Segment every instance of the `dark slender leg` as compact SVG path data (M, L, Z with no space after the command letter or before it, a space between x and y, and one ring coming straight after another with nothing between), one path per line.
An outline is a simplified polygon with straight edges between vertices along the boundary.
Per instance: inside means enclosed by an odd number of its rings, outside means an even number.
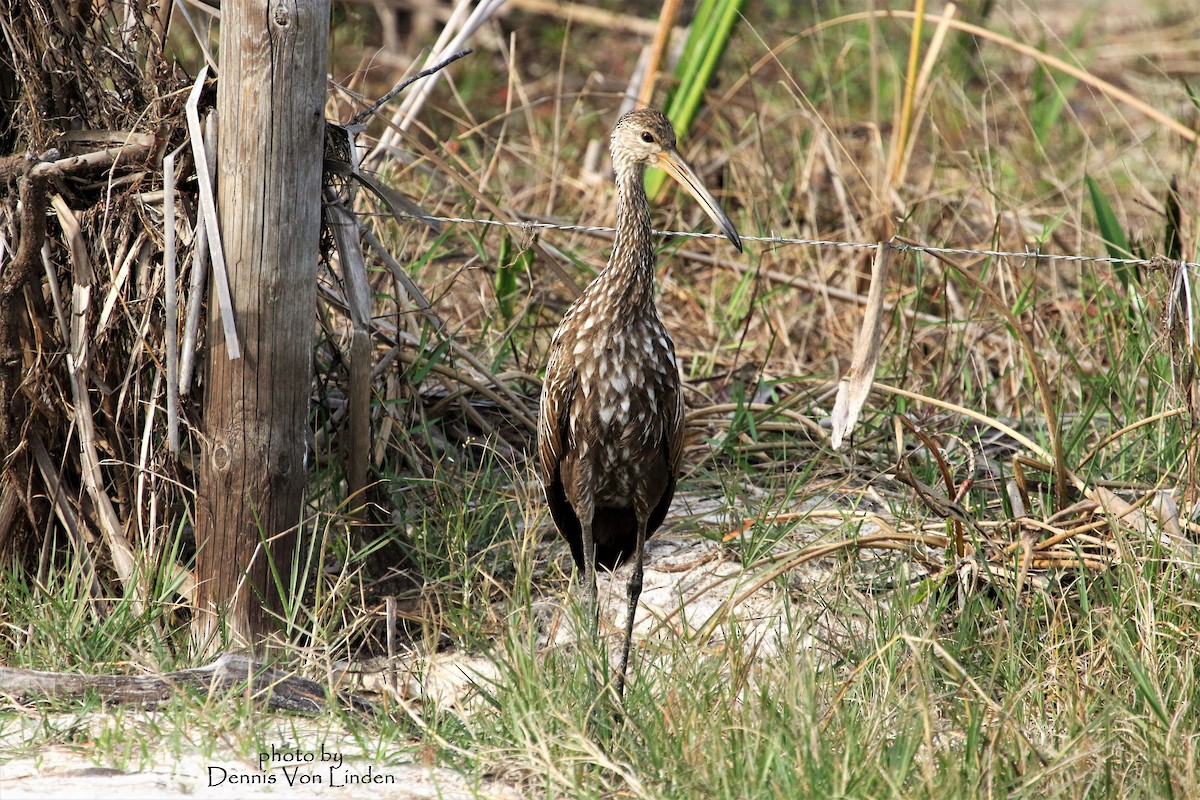
M646 519L644 515L639 514L637 519L638 531L633 572L629 582L628 591L628 609L622 657L618 674L617 692L619 697L623 697L626 676L631 648L631 642L636 610L643 586Z
M607 650L602 645L599 622L598 592L595 559L595 545L591 513L581 517L581 534L584 565L581 597L585 609L587 633L582 635L591 637L591 648L581 648L581 653L591 652L595 655L588 658L589 664L588 672L592 683L594 694L607 684L609 668ZM603 660L596 661L597 657Z
M581 530L584 567L584 595L587 605L588 620L595 633L599 633L598 618L598 596L595 561L595 545L590 515L586 521L581 520Z

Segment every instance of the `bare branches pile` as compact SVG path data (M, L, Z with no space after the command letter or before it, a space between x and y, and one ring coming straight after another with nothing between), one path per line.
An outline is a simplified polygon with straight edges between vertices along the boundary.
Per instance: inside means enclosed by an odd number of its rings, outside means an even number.
M161 158L166 149L181 137L184 76L163 57L164 21L146 2L116 5L5 0L0 20L5 46L0 62L7 126L0 131L0 171L6 190L0 226L0 442L4 454L0 508L0 552L26 554L38 545L41 572L68 543L54 540L55 531L66 531L96 596L111 569L128 590L138 579L136 563L160 558L161 531L171 523L188 481L160 456L163 311ZM100 535L110 558L102 567L93 565L87 545ZM140 559L134 559L132 540L139 542Z

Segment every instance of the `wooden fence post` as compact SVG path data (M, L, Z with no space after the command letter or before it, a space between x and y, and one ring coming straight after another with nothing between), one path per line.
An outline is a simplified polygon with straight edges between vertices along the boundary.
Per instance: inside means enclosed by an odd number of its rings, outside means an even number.
M203 419L205 439L197 502L197 609L192 633L208 652L221 647L220 622L223 618L234 647L258 647L274 628L270 612L281 608L270 562L287 586L298 536L306 478L309 403L314 332L330 0L233 0L222 3L218 96L218 209L241 357L229 359L215 302L209 317Z

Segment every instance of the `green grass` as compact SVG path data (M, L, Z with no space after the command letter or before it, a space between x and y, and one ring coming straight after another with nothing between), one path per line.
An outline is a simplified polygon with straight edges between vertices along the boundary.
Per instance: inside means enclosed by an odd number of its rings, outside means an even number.
M780 626L766 643L732 634L719 646L672 636L638 653L622 719L593 687L577 650L541 647L527 586L491 574L484 554L495 529L510 530L514 521L494 514L513 500L503 489L483 487L470 496L477 516L455 511L421 523L464 545L431 545L422 567L437 576L423 590L439 596L440 626L465 646L493 657L500 670L469 714L428 707L421 711L427 731L415 730L404 714L384 714L372 720L333 719L318 726L331 741L353 741L373 759L404 759L424 746L437 760L472 773L501 767L536 794L605 797L617 792L650 797L790 797L1195 796L1195 710L1200 699L1196 576L1143 541L1118 541L1126 562L1099 573L1060 570L1045 590L1015 592L984 580L961 601L952 575L910 583L911 561L890 555L895 586L881 590L863 582L857 557L844 559L831 580L820 586L778 584L787 599ZM304 719L264 713L235 699L209 703L185 694L152 716L132 709L101 712L95 703L68 703L0 721L10 756L34 753L48 745L76 746L97 763L134 770L198 748L203 756L239 750L248 757L280 740L279 724L310 726ZM132 618L120 607L107 620L68 611L86 605L70 594L73 581L54 578L35 595L22 589L27 577L9 573L3 577L5 664L122 672L132 649L146 659L157 630L151 617ZM729 544L747 562L762 557L762 547L798 532L776 530L769 540ZM498 617L488 608L497 598L475 588L481 583L510 586ZM482 618L497 626L491 645L473 633ZM176 661L160 651L148 666L165 670ZM15 647L14 631L33 632ZM784 508L796 504L783 490Z
M780 630L779 652L765 657L735 639L715 655L691 644L670 650L630 685L624 720L596 731L590 721L591 696L580 691L585 682L571 659L538 656L521 634L504 639L505 680L491 690L495 705L472 719L459 744L543 777L546 793L600 798L620 789L642 797L796 797L1157 796L1194 790L1195 732L1187 726L1195 701L1197 656L1188 637L1161 633L1196 617L1190 604L1160 594L1156 586L1193 583L1173 570L1121 568L1085 583L1090 608L1084 613L1062 598L972 597L958 609L952 591L941 591L942 603L896 593L882 606L864 610L865 632L839 643L840 659L821 663L802 642L809 630L797 619ZM1138 604L1141 611L1121 619L1114 610ZM853 614L853 607L830 610Z

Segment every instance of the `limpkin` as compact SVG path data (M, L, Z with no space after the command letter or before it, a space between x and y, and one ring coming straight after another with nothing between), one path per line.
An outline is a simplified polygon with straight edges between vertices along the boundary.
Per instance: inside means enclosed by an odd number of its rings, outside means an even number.
M552 339L542 392L538 434L538 463L551 515L561 535L568 541L577 568L583 572L591 624L598 625L596 566L614 569L633 555L634 565L628 588L628 611L617 690L623 696L636 607L642 590L645 541L662 523L671 504L681 463L683 439L683 404L673 342L659 315L654 297L655 254L644 177L646 166L660 167L688 190L739 251L743 248L738 232L721 207L676 150L676 137L670 122L661 112L647 108L628 112L614 125L610 145L617 189L616 236L608 264L567 311Z

